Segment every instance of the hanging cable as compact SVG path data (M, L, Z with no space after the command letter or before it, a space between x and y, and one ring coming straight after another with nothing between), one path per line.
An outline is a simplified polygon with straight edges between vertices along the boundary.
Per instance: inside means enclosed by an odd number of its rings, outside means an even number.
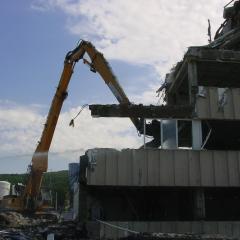
M201 147L201 149L205 149L204 148L208 141L211 135L212 131L212 129L209 123L207 122L206 122L209 129L209 131Z
M96 219L97 223L98 221L99 223L110 227L116 229L127 232L133 234L140 234L140 232L132 230L129 229L124 227L118 226L114 224L108 223L108 222Z
M72 119L71 120L69 124L69 126L75 127L74 126L74 121L80 114L83 110L85 108L90 105L86 104L84 104L76 116Z

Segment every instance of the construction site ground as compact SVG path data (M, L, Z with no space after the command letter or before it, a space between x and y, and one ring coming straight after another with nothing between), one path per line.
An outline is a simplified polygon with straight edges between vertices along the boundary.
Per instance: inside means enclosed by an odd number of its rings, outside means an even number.
M88 238L86 229L84 225L79 223L79 222L59 220L54 220L50 218L43 218L26 215L21 214L16 212L2 212L0 215L0 240L7 239L22 240L35 239L33 240L54 239L84 239Z

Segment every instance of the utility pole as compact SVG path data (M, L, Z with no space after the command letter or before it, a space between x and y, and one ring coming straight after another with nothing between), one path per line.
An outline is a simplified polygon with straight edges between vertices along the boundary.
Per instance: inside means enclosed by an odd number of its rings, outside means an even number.
M211 43L212 42L211 29L211 23L209 19L208 20L208 35L209 37L208 42Z
M57 212L58 207L57 209L58 205L57 198L57 193L56 191L55 198L55 209Z

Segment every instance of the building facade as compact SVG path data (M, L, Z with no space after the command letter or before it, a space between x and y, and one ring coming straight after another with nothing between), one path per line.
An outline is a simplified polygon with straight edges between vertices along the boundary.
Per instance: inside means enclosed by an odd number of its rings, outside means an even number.
M80 159L79 210L79 220L84 221L96 221L100 220L121 227L143 232L198 233L214 234L218 233L231 237L240 238L240 103L240 58L239 1L235 1L233 6L225 8L224 12L226 21L216 33L215 40L208 45L199 47L190 47L181 62L176 65L166 77L165 82L159 91L165 91L165 104L148 111L150 107L137 106L133 113L133 108L110 106L100 106L94 105L91 109L93 115L106 116L132 117L141 107L142 111L138 117L144 117L143 125L144 130L153 119L158 126L159 147L151 148L146 139L141 149L128 149L120 151L112 149L90 149ZM101 236L117 238L125 235L126 231L110 226L101 222L100 227Z

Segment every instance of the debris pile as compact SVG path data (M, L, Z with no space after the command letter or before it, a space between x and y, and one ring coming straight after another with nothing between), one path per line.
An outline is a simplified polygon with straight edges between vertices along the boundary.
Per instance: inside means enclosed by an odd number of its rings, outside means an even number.
M12 239L19 240L26 240L31 239L40 240L47 239L48 234L53 234L55 240L60 239L67 239L71 240L80 239L84 239L88 238L87 230L85 224L77 222L71 221L66 221L60 222L54 221L50 218L41 218L37 217L25 216L19 213L15 212L2 212L0 215L0 240Z
M31 224L32 225L34 224L34 220L32 218L31 221L28 217L24 217L22 214L15 212L6 212L8 211L0 213L0 226L17 227Z
M192 234L188 233L184 234L168 233L142 233L138 234L130 235L126 237L120 238L120 240L237 240L237 239L224 236L225 235L215 234Z
M54 220L54 219L50 217L41 218L39 217L28 215L24 215L17 212L9 211L5 211L7 212L1 212L0 215L0 226L3 227L20 228L26 226L33 226L43 224L47 224L55 221Z

